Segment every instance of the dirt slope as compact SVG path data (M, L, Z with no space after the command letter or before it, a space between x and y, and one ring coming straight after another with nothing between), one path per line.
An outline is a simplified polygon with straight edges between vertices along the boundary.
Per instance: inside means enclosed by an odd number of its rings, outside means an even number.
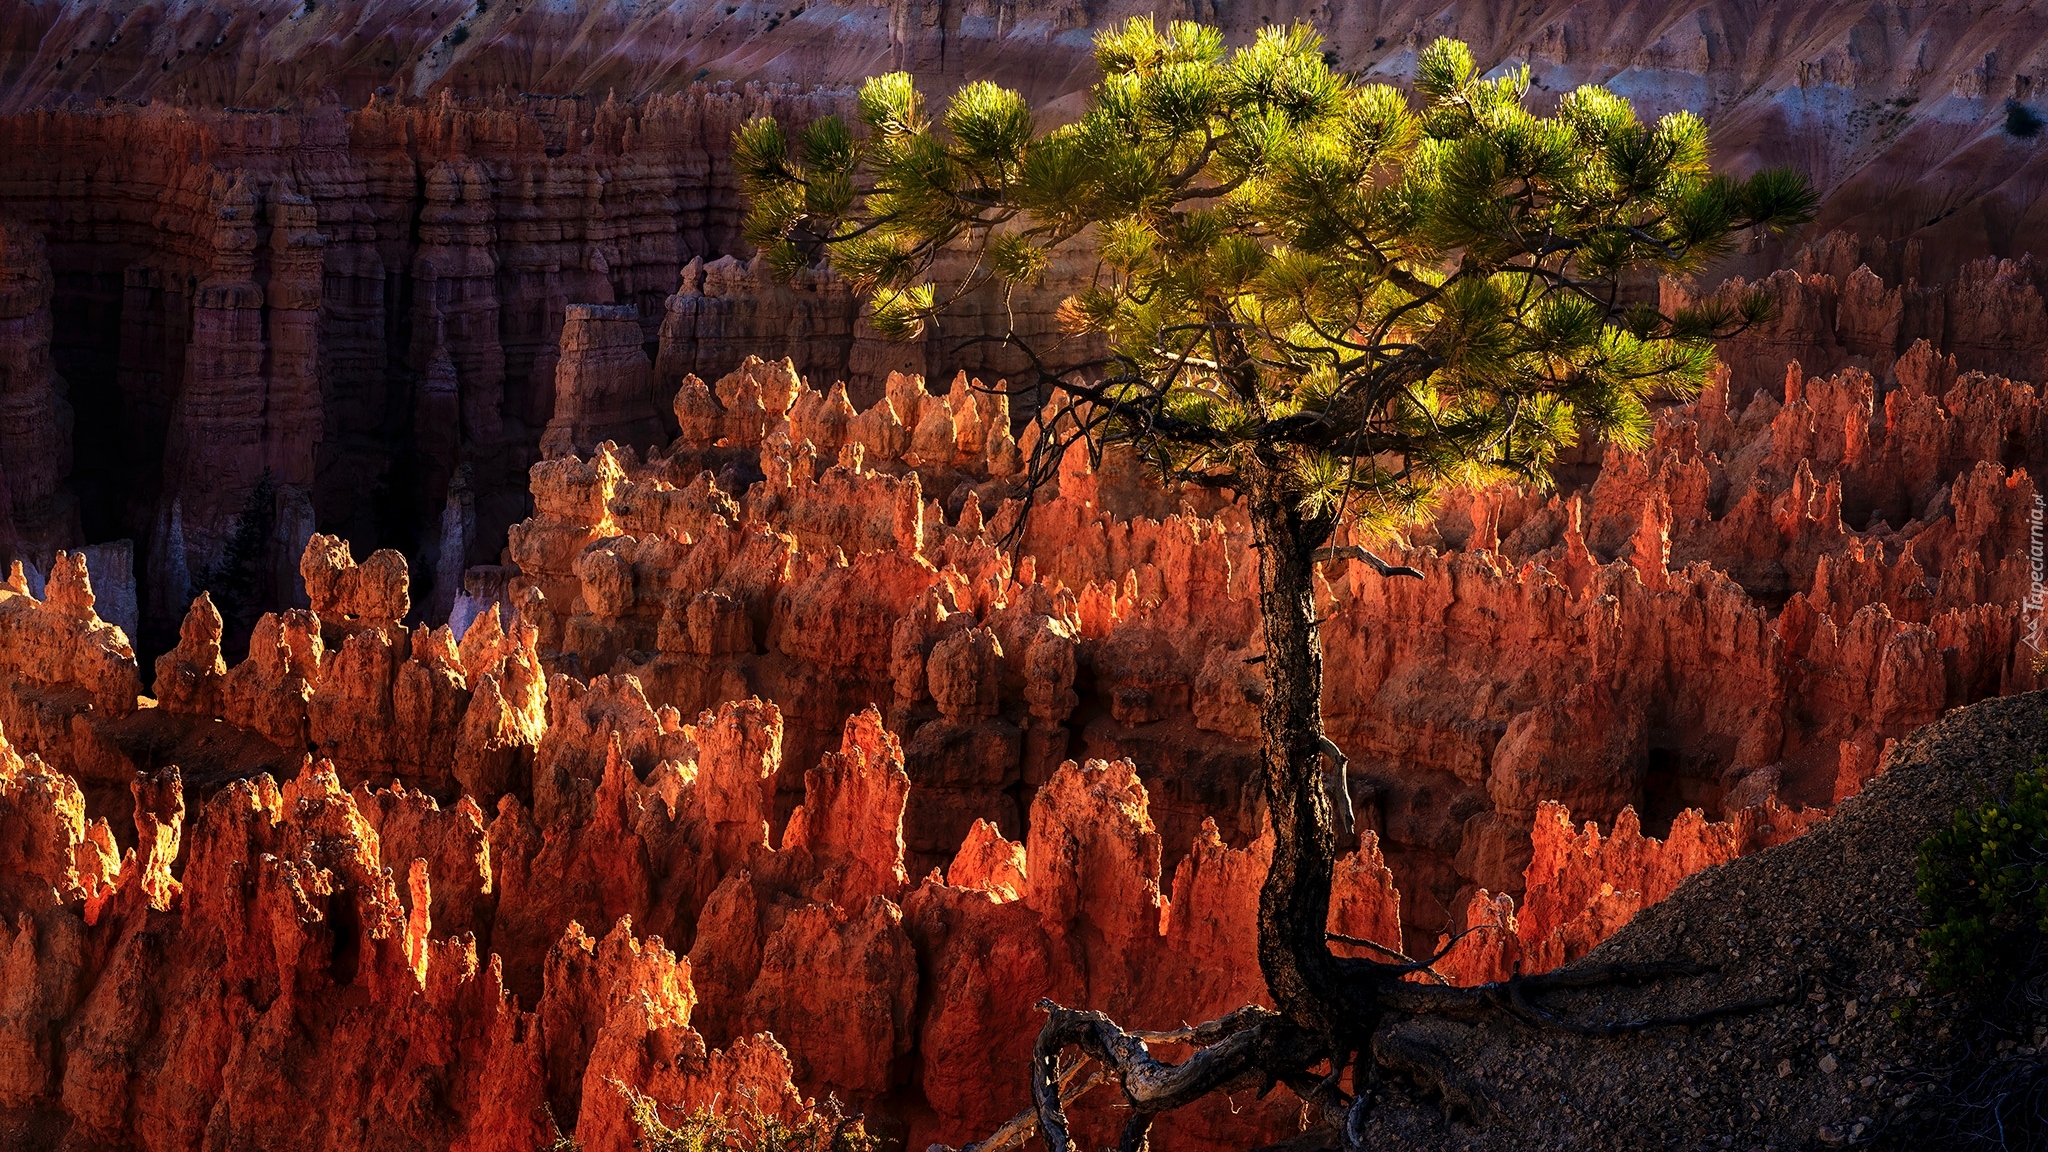
M1448 1051L1491 1101L1497 1116L1487 1125L1443 1121L1434 1110L1389 1101L1374 1117L1367 1147L1415 1149L1737 1148L1794 1149L1856 1145L1922 1147L1930 1120L1953 1105L1933 1086L1957 1066L1973 1079L1981 1069L1972 1052L1996 1052L2003 1035L2007 1070L2040 1058L2040 1020L2001 1011L1996 1032L1927 989L1916 944L1915 856L1918 845L1961 806L2006 793L2014 773L2048 748L2048 693L2032 693L1956 710L1899 746L1884 773L1831 820L1794 842L1694 875L1668 900L1644 912L1579 965L1674 958L1719 965L1720 976L1606 994L1605 1002L1554 1000L1552 1005L1581 1021L1689 1011L1804 985L1792 1003L1690 1029L1662 1029L1614 1040L1541 1033L1515 1025L1414 1024L1401 1029L1402 1038Z

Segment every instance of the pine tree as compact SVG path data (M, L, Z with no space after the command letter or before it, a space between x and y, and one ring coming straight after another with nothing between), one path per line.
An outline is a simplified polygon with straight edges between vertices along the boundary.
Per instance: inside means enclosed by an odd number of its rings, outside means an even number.
M1625 99L1594 85L1563 95L1551 116L1531 112L1526 66L1483 79L1466 45L1439 39L1418 56L1413 95L1334 72L1312 28L1269 28L1235 51L1209 26L1135 19L1096 38L1101 75L1079 120L1044 132L1023 97L987 82L968 83L933 117L908 74L874 77L859 90L858 126L821 118L792 141L772 118L751 121L735 135L735 160L750 199L746 236L784 277L824 260L868 299L876 330L900 338L940 329L950 304L975 291L1013 292L1037 283L1059 250L1092 252L1099 272L1059 310L1065 339L1050 346L1002 335L1035 369L1026 385L1040 433L1029 479L1042 483L1074 442L1127 445L1172 482L1228 489L1249 512L1257 548L1265 647L1261 782L1276 841L1259 908L1259 959L1277 1014L1241 1013L1209 1026L1208 1045L1184 1065L1163 1071L1100 1014L1056 1009L1040 1041L1036 1115L1052 1148L1067 1146L1052 1060L1073 1044L1115 1066L1136 1108L1125 1146L1141 1145L1152 1115L1243 1077L1277 1077L1333 1115L1365 1101L1306 1071L1325 1058L1341 1071L1391 1014L1509 1010L1546 986L1540 976L1494 991L1435 988L1402 980L1429 961L1337 957L1324 933L1337 836L1322 776L1321 657L1312 600L1314 566L1346 555L1403 575L1343 538L1414 521L1446 485L1507 478L1542 486L1560 453L1589 437L1634 449L1650 441L1654 401L1694 394L1714 362L1713 341L1765 316L1771 303L1761 293L1664 314L1628 287L1707 268L1747 229L1784 229L1811 219L1816 199L1803 177L1781 170L1735 179L1711 169L1706 124L1685 111L1643 124ZM939 279L945 251L970 254L965 276Z

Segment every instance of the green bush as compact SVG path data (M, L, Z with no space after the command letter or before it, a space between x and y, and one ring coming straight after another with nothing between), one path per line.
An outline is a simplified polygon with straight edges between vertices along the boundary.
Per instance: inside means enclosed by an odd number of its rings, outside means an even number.
M662 1119L656 1100L617 1080L608 1083L627 1101L630 1119L638 1133L635 1143L640 1152L877 1152L880 1143L866 1132L862 1120L846 1116L836 1099L828 1097L823 1106L810 1108L794 1122L761 1109L750 1100L721 1112L705 1106L694 1110L673 1127Z
M2011 800L1958 811L1950 826L1922 844L1918 864L1918 895L1930 917L1919 939L1928 954L1928 970L1937 985L1953 990L2004 988L2018 980L2033 957L2048 926L2048 759L2017 775Z

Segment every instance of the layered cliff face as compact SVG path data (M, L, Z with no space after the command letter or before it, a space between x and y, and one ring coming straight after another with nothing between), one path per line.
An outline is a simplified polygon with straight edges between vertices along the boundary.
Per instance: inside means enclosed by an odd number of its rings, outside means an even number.
M1248 9L1199 3L1174 14L1219 24L1237 41L1268 23L1308 20L1324 30L1340 66L1372 76L1404 77L1421 45L1442 34L1471 41L1482 66L1527 60L1541 98L1589 81L1608 82L1653 113L1688 107L1709 116L1722 155L1738 164L1798 162L1831 194L1826 221L1897 241L1920 236L1945 277L1960 259L2044 248L2044 222L2032 207L2044 168L2033 139L2005 132L2006 101L2036 102L2046 25L2030 6L1941 4L1877 7L1840 0L1785 6L1718 0L1703 4L1582 0L1503 12L1497 5L1406 0L1343 7L1292 0ZM912 70L940 89L990 77L1065 110L1093 78L1088 32L1154 9L1131 0L1103 3L710 3L638 4L609 0L537 4L266 0L218 8L40 0L12 11L0 47L0 112L106 97L257 109L295 108L330 95L360 108L379 90L414 99L440 92L652 97L704 80L847 84L888 69Z
M11 10L0 24L0 212L45 235L50 270L37 290L32 240L5 249L25 357L47 293L50 363L78 420L27 424L51 443L9 488L19 555L40 573L56 548L129 539L138 569L131 581L100 562L102 586L137 584L137 641L151 655L168 648L189 595L213 586L237 642L263 609L303 606L294 557L315 529L406 551L431 620L454 610L460 570L498 557L507 527L527 514L524 476L557 416L576 422L557 386L569 304L634 308L654 375L656 421L685 374L714 379L748 354L785 355L821 383L843 377L864 409L894 369L939 378L961 367L993 380L1020 367L981 334L1049 332L1055 303L1087 268L1057 266L1041 292L963 302L942 346L903 348L872 339L845 291L825 276L782 287L748 264L726 150L733 127L760 111L794 123L847 105L847 86L883 68L910 68L939 92L972 76L1019 84L1059 119L1093 76L1086 36L1138 7L881 5L379 4L269 0L222 9L44 0ZM1539 104L1582 80L1609 80L1651 114L1685 106L1708 115L1722 159L1737 168L1794 161L1827 193L1823 222L1867 237L1858 254L1813 265L1836 280L1798 320L1850 317L1838 348L1885 343L1890 358L1924 335L1968 367L2035 378L2039 366L2006 356L2006 328L2039 317L1961 307L1961 301L2010 296L2036 278L2027 266L1978 274L1966 262L2048 246L2033 206L2037 142L2005 130L2006 101L2033 101L2042 28L2030 11L1711 4L1695 9L1583 2L1505 14L1490 6L1402 3L1362 8L1190 9L1241 39L1257 24L1305 17L1325 28L1342 66L1399 82L1429 37L1462 35L1485 62L1530 61ZM1728 270L1765 274L1789 255L1765 244L1732 257ZM1884 281L1849 282L1859 260Z
M15 847L0 865L10 932L4 1118L20 1130L172 1148L218 1126L252 1140L349 1148L385 1132L426 1144L532 1146L551 1118L589 1147L630 1146L617 1080L684 1108L743 1085L784 1109L832 1092L911 1146L976 1139L1024 1104L1037 998L1098 1006L1140 1027L1206 1017L1258 998L1255 903L1271 842L1249 788L1259 701L1255 558L1235 507L1152 487L1128 461L1073 452L1033 505L1014 498L1023 443L1002 394L894 373L864 402L757 358L709 382L683 374L667 406L678 435L643 450L578 440L647 420L662 368L608 330L629 316L583 308L555 366L554 455L530 467L533 515L510 529L504 564L470 572L457 627L417 624L407 559L314 532L291 573L309 607L263 615L235 664L220 611L201 596L154 667L151 698L126 634L102 620L88 565L66 552L39 595L20 574L0 594L0 804ZM1952 706L2037 686L2028 548L2048 436L2035 387L1969 371L1920 342L1884 361L1842 311L1810 340L1872 363L1813 378L1795 364L1744 403L1730 380L1784 331L1730 347L1735 367L1697 402L1664 411L1650 453L1603 460L1590 483L1551 496L1500 488L1454 494L1431 525L1380 546L1424 573L1391 583L1348 560L1322 571L1327 727L1347 755L1358 828L1338 865L1331 930L1414 952L1468 926L1441 971L1469 983L1574 960L1696 872L1799 835L1880 770L1887 747ZM1264 1142L1292 1131L1294 1111L1278 1099L1204 1107L1155 1130L1164 1148ZM1836 280L1817 270L1784 281L1790 292L1826 293ZM278 1111L283 1083L320 1107Z

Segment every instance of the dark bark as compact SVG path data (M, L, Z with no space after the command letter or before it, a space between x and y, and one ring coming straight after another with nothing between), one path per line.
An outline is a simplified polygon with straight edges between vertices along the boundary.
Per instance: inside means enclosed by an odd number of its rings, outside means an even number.
M1318 1037L1264 1007L1249 1005L1217 1020L1167 1033L1125 1031L1102 1012L1064 1008L1048 1000L1038 1006L1049 1014L1034 1051L1033 1092L1037 1131L1052 1152L1070 1152L1072 1147L1064 1104L1078 1093L1061 1086L1074 1066L1061 1067L1061 1056L1068 1048L1077 1048L1085 1058L1097 1060L1114 1074L1135 1122L1125 1127L1124 1139L1142 1143L1149 1131L1150 1117L1181 1107L1214 1092L1254 1088L1262 1091L1282 1082L1308 1100L1315 1078L1302 1073L1330 1054ZM1177 1065L1153 1057L1149 1044L1160 1041L1193 1045L1198 1051ZM1023 1126L1015 1120L1005 1129L1016 1130Z
M1262 708L1262 784L1274 836L1273 860L1262 888L1258 916L1260 964L1274 1005L1295 1025L1329 1038L1345 1014L1337 998L1342 976L1325 937L1336 844L1331 805L1322 781L1321 654L1313 603L1313 557L1331 532L1328 518L1303 516L1279 461L1268 458L1246 469L1246 497L1260 564L1260 603L1264 627L1266 692Z

